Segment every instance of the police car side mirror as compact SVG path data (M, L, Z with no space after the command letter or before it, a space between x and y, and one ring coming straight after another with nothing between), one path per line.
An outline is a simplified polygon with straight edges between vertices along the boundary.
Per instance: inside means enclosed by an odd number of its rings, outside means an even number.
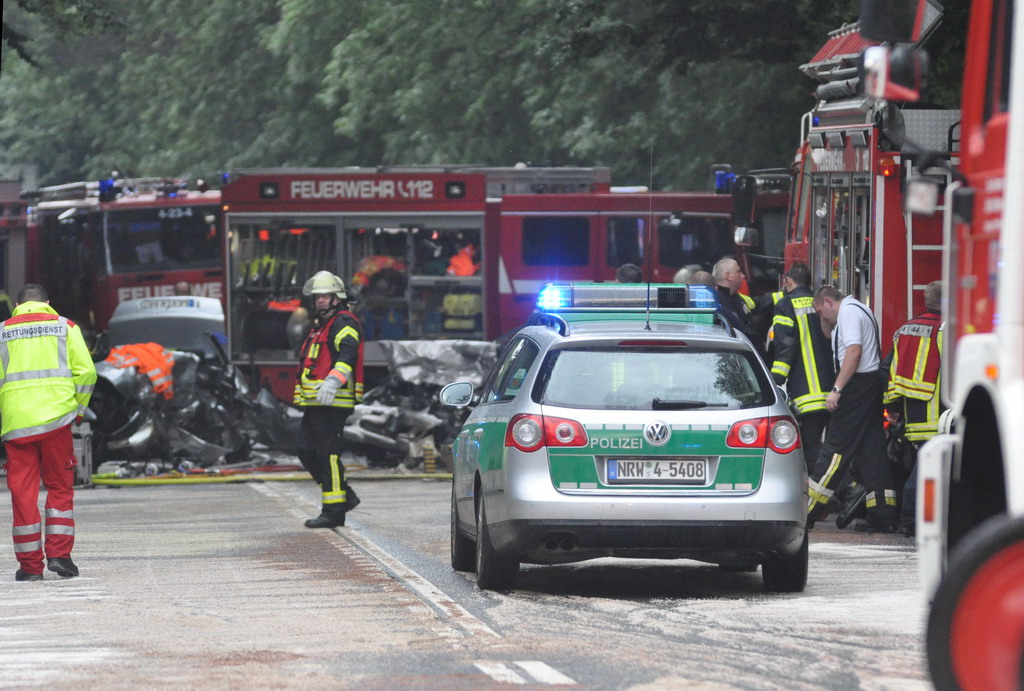
M475 404L474 395L474 387L472 383L468 381L459 381L447 385L443 387L439 394L439 400L443 404L459 408L470 406Z

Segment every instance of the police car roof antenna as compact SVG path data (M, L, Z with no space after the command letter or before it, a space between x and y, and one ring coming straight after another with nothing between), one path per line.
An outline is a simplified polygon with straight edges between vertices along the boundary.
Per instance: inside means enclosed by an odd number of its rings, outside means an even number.
M651 289L651 275L653 268L650 263L650 252L652 236L653 200L653 141L650 148L649 183L648 189L649 207L649 213L647 219L647 233L646 250L642 264L646 267L647 281L646 310L645 330L650 332L650 315L651 301L650 297Z

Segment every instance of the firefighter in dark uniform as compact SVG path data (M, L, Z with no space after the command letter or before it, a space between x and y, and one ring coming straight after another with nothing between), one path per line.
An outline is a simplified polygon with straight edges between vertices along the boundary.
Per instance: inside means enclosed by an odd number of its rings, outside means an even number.
M344 429L347 419L363 396L363 338L359 322L348 309L347 294L343 281L337 276L327 271L319 271L305 283L302 294L313 297L316 317L313 325L302 346L302 357L294 394L294 403L304 411L297 454L302 464L322 489L322 510L319 516L304 522L307 528L329 528L345 525L345 514L361 502L346 481L342 459Z
M814 294L810 289L811 274L808 267L801 263L794 263L783 277L785 293L776 303L773 321L775 357L770 371L778 386L786 385L791 401L796 408L805 459L809 473L813 470L821 443L822 436L829 420L826 398L834 383L833 358L829 341L822 331L819 317L813 307Z
M891 418L902 417L904 424L904 438L911 447L905 451L912 469L903 491L899 515L899 531L907 536L915 533L916 485L916 453L922 444L938 432L939 418L943 409L940 394L940 364L942 352L942 319L941 306L943 287L942 281L933 281L926 287L924 295L926 309L899 328L895 334L892 360L889 372L889 381L884 400L887 409L896 413Z
M754 332L752 312L757 303L750 297L739 292L740 287L745 277L737 261L731 257L724 257L713 265L712 273L716 286L717 293L723 314L732 327L747 336L759 354L764 357L763 344Z
M808 526L828 515L828 506L846 470L864 487L867 518L854 523L854 529L869 532L896 532L897 505L895 484L887 455L883 419L883 399L885 381L880 370L880 339L877 323L867 307L851 296L844 296L836 287L824 286L817 291L812 305L820 318L832 327L833 360L837 373L833 388L826 398L826 406L831 413L827 432L809 481Z

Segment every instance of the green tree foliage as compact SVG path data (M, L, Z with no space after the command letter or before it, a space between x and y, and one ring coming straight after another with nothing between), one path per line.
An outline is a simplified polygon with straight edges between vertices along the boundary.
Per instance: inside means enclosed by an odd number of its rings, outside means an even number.
M141 0L16 0L25 21L18 46L5 35L0 97L0 162L37 163L46 184L121 174L206 176L243 167L457 163L607 165L619 184L652 184L657 188L702 188L710 163L731 162L736 169L788 166L797 145L800 116L813 105L813 83L797 70L825 41L828 31L857 16L857 0L656 0L628 3L621 0L333 0L178 0L172 4ZM93 19L76 22L67 18L89 10Z
M5 45L10 47L22 60L34 64L32 36L43 27L58 37L68 37L92 33L101 27L110 28L120 24L117 16L104 0L3 0L2 38Z

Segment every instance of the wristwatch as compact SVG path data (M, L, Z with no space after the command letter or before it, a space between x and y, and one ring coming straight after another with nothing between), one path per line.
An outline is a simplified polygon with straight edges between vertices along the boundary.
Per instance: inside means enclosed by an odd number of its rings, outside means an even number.
M833 386L832 391L832 393L842 394L842 390L841 388L837 386Z

